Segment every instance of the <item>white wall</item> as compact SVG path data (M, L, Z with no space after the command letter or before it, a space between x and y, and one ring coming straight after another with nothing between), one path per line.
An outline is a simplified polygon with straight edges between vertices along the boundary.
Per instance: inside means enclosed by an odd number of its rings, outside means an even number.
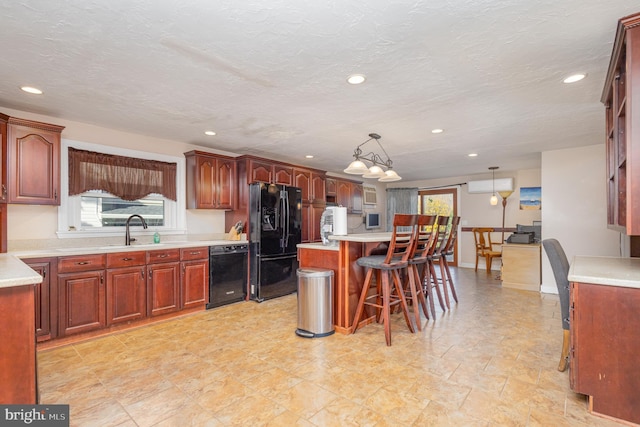
M186 152L197 149L226 155L235 156L235 154L217 150L209 149L178 141L167 140L105 128L87 124L0 107L0 112L11 116L65 126L61 136L65 139L125 148L180 157ZM9 250L19 241L46 239L56 239L58 207L8 204L8 229L7 234ZM186 214L187 228L189 234L202 234L221 233L225 232L224 212L211 210L187 210Z
M605 256L621 256L620 243L620 233L607 229L606 222L606 165L605 144L553 151L542 153L542 230L543 238L555 238L559 240L570 263L574 255ZM543 250L542 275L542 292L557 293L555 280L547 257Z

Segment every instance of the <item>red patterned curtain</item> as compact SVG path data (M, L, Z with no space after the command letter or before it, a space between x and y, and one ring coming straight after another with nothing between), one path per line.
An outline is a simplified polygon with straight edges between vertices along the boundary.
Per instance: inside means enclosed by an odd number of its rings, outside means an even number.
M69 196L75 195L92 190L102 190L128 201L138 200L152 193L160 194L169 199L176 201L176 180L177 164L112 155L76 149L69 146Z

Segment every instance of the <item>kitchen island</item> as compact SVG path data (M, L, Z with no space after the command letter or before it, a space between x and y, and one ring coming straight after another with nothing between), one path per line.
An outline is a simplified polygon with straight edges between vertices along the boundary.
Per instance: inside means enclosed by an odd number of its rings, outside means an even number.
M3 350L0 355L0 404L37 404L37 398L35 324L35 299L34 295L35 285L42 281L42 277L17 258L10 255L0 254L0 340L3 346Z
M356 264L357 259L368 254L381 243L389 242L392 235L391 231L382 233L372 233L350 234L342 236L329 236L329 240L338 241L338 246L325 246L320 243L304 244L298 245L298 257L301 268L317 268L333 270L334 274L334 319L336 332L346 334L353 333L356 323L366 324L372 322L374 318L370 312L357 322L354 318L365 275L364 269Z
M640 258L630 258L575 256L572 262L568 276L570 283L570 322L571 330L570 367L570 385L574 391L589 396L589 411L640 425L640 369L637 362L640 349Z

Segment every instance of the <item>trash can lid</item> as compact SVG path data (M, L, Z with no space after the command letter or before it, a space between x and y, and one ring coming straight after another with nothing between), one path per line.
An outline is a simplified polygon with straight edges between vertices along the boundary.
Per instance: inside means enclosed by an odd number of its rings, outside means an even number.
M333 270L315 268L298 268L297 271L297 277L326 277L335 275Z

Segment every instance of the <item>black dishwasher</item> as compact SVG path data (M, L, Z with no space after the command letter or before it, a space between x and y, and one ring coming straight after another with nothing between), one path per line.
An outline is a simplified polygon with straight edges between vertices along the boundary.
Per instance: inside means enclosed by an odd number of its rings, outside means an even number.
M231 244L225 245L210 246L209 251L209 302L206 307L208 309L243 300L246 298L247 278L247 265L248 245Z

